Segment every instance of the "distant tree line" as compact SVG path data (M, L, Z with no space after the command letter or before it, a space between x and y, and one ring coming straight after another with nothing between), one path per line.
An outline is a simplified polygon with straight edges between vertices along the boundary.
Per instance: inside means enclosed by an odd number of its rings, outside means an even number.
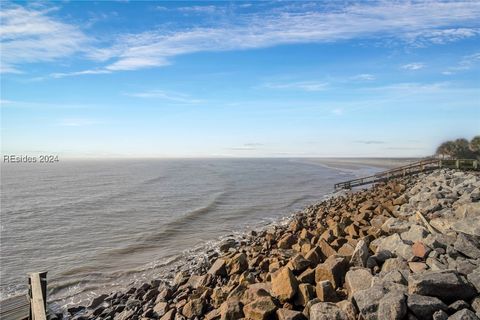
M438 147L436 151L436 155L443 158L453 158L476 159L474 158L480 159L480 136L475 136L469 141L466 139L462 138L451 141L444 142Z

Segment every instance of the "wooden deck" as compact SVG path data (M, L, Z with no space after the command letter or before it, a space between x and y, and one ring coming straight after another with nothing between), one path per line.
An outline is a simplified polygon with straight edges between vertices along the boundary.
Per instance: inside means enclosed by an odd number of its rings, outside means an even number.
M472 159L427 159L378 173L374 175L360 178L338 183L334 185L335 190L350 189L359 186L387 181L391 179L405 176L441 168L446 168L468 170L479 170L479 161Z
M0 319L5 320L21 320L29 318L30 306L27 294L24 295L22 295L9 298L0 302Z
M37 272L35 273L30 273L28 278L29 288L29 292L28 294L16 296L0 301L0 320L22 320L26 319L37 320L47 320L46 295L47 282L46 277L47 272Z

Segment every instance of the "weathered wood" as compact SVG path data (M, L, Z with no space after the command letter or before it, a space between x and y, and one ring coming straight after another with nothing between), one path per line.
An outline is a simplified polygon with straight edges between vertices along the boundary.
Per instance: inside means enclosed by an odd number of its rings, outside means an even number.
M416 211L416 214L418 218L424 225L429 231L430 233L435 234L440 232L434 228L433 228L420 211Z
M465 169L466 170L479 170L478 160L470 159L451 159L447 160L439 159L426 159L379 173L374 175L339 183L334 185L335 190L350 189L353 187L387 181L394 178L403 177L417 173L428 171L440 168Z
M28 319L30 307L28 297L26 294L22 295L16 296L0 301L0 319L5 320L23 320Z
M46 320L47 316L46 315L46 271L41 273L33 273L29 274L30 292L30 316L32 320Z

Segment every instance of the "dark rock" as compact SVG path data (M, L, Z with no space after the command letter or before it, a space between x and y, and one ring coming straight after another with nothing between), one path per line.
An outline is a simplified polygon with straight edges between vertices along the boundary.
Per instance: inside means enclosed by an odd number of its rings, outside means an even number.
M468 235L463 233L459 233L456 240L454 244L454 248L466 256L472 258L472 259L476 259L480 258L480 241L474 236Z
M232 239L224 239L219 245L219 250L223 252L229 251L228 250L236 245L236 240Z
M308 283L314 285L315 283L315 269L308 268L308 269L301 273L297 278L301 283Z
M94 309L98 307L98 306L104 302L104 301L108 296L107 294L103 294L99 296L95 298L94 298L88 306L89 309Z
M84 306L74 306L76 307L71 307L66 310L71 314L75 314L86 309L85 308Z
M427 295L437 297L447 302L452 302L461 299L468 300L474 297L476 293L474 288L459 275L456 271L450 270L444 270L440 271L427 271L423 273L410 275L408 289L409 294Z
M386 290L381 285L375 285L368 289L358 291L353 294L353 300L359 311L363 316L367 320L371 320L378 319L377 313L379 305L380 300L385 296Z
M412 294L408 296L407 303L408 308L420 319L431 319L435 311L441 310L445 311L449 308L441 300L435 297L429 296L424 296L416 294Z
M315 291L315 287L312 285L303 283L299 285L297 294L294 303L298 306L305 306L308 301L312 300L316 296Z

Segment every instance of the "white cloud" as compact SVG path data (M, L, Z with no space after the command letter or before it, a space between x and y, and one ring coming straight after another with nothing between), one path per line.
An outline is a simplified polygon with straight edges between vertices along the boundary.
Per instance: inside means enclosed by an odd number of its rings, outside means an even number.
M450 42L456 41L476 36L480 34L480 29L476 28L448 28L450 29L436 30L432 30L421 32L412 32L407 35L407 38L411 38L411 42L416 44L420 46L424 46L429 43L440 44L444 44Z
M182 12L205 13L213 13L220 9L217 7L213 5L199 5L197 6L179 7L178 10Z
M457 32L438 31L460 23L471 24L480 18L480 3L472 2L450 2L428 1L429 2L399 3L381 2L375 5L364 3L347 6L338 11L317 11L268 13L241 15L233 22L216 27L191 29L168 33L154 30L138 34L132 34L122 37L116 45L109 49L103 49L103 54L117 61L104 67L108 70L131 70L166 65L172 56L203 51L216 51L258 48L291 43L326 42L365 37L391 37L410 42L422 36L423 41L429 38L438 43L443 36L449 39L454 35L471 36L477 35L472 28L463 28Z
M125 34L113 39L113 45L88 50L88 58L105 64L94 69L109 72L157 67L168 65L174 56L205 51L221 51L260 48L284 44L340 41L358 38L393 39L411 44L442 43L479 35L480 2L464 1L448 2L431 0L410 2L364 2L344 5L336 4L326 7L322 5L305 7L300 4L288 4L271 10L254 13L235 14L227 23L225 19L208 27L197 27L166 32L164 28L155 28L141 33ZM29 9L17 6L12 6L2 12L2 20L11 39L5 42L4 55L5 67L14 68L21 63L47 61L71 55L82 50L88 39L77 27L56 20L47 16L48 12ZM213 11L223 18L221 10L217 12L215 6L193 6L183 10L198 11ZM90 73L85 71L70 73L76 75ZM290 8L297 5L295 10Z
M406 64L401 66L402 69L415 71L416 70L422 69L426 66L425 65L424 63L415 62L417 63L412 63Z
M14 104L15 102L11 100L1 99L0 100L0 106L9 105Z
M198 104L204 102L203 100L191 98L190 96L181 93L173 92L169 92L162 90L152 90L148 91L141 92L124 94L131 97L139 98L167 100L168 101L184 104Z
M279 83L267 83L263 86L270 89L287 89L307 91L311 92L327 90L325 89L328 87L328 83L323 82L309 81L301 81L301 82Z
M359 74L350 78L352 80L356 80L371 81L376 79L376 77L374 75L365 73L366 74Z
M473 54L467 55L461 58L461 59L457 64L456 66L449 67L448 69L442 72L442 74L446 75L450 75L454 74L458 72L469 70L473 68L474 66L480 62L480 52L478 52Z
M6 3L2 3L2 11L0 12L1 26L0 31L2 56L1 63L1 73L18 73L22 71L18 67L24 63L32 63L37 62L52 61L56 59L70 56L75 53L84 50L89 38L77 27L60 21L47 16L53 9L45 9L37 10L16 5L10 5Z

